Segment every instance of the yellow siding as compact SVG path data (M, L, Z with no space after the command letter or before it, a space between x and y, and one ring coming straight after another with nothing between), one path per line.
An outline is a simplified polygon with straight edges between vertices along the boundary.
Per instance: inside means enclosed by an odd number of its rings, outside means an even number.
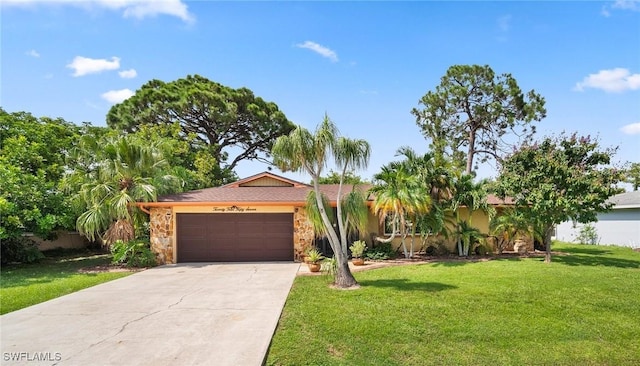
M293 184L276 179L269 177L263 177L258 179L257 179L241 184L240 187L289 187L293 186Z
M203 206L173 206L173 213L294 213L294 206L253 206L249 204L243 205L238 204L234 206L209 206L211 205Z
M475 211L471 218L471 225L479 229L482 233L487 234L489 233L489 217L481 211ZM379 236L383 236L383 229L379 224L378 218L370 214L369 221L369 231ZM443 237L440 238L436 237L429 237L429 244L436 240L443 240L451 252L457 251L456 246L453 238L446 239ZM424 250L420 236L416 235L414 239L414 251ZM391 243L395 249L401 250L401 244L402 240L399 234ZM466 208L462 208L460 211L460 217L463 221L468 219L468 212ZM409 249L412 237L409 234L405 239L405 243ZM449 229L452 229L451 224Z

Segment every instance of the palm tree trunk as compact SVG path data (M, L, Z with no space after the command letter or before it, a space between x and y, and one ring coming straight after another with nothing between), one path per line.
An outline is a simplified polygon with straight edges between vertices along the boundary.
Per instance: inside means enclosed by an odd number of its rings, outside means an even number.
M336 200L337 210L337 219L341 242L341 249L344 254L347 255L347 231L345 227L345 223L343 222L342 213L341 200L343 184L343 178L346 172L346 163L340 178L340 181L337 196L337 202Z
M337 271L335 277L335 281L334 283L336 287L341 288L351 288L359 286L350 269L347 260L343 261L338 261L337 266Z
M345 288L357 286L357 282L353 276L348 265L348 261L347 257L342 250L341 244L337 234L325 211L320 192L319 185L319 174L313 177L316 201L322 219L325 227L328 240L336 258L337 266L337 270L335 278L335 285L340 288Z

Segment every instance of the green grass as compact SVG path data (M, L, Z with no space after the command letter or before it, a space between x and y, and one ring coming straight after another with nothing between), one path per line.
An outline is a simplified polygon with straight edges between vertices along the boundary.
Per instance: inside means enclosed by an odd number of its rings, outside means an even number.
M60 253L52 253L39 263L2 266L0 274L0 314L4 314L105 282L126 276L133 272L78 273L79 269L101 265L108 265L110 261L110 255L84 252L72 255Z
M362 287L358 290L342 291L329 288L324 277L298 277L289 296L270 348L267 365L536 365L640 365L640 254L627 248L556 244L553 249L568 254L554 256L551 264L542 263L542 258L498 259L485 262L447 262L386 268L356 273L356 277Z

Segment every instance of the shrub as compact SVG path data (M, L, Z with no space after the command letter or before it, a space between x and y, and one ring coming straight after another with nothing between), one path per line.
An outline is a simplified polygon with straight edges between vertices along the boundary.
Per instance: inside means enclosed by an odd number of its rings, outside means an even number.
M111 245L112 263L117 264L125 264L130 267L149 267L157 265L156 258L153 252L152 252L148 243L140 240L136 240L125 242L118 240Z
M367 248L365 242L361 240L360 240L353 242L353 243L349 248L352 254L353 259L354 258L362 258L364 253Z
M0 262L3 264L14 262L29 263L37 262L45 257L39 250L36 243L31 239L24 237L19 237L15 238L10 238L1 240L0 247Z
M335 257L330 257L332 258L325 258L321 263L321 271L324 275L328 277L330 281L331 282L335 280L335 276L337 272L337 261Z
M397 254L390 243L379 243L378 245L366 251L365 257L370 260L384 260L392 258L395 258Z
M577 239L580 243L585 244L595 245L599 243L599 237L596 229L592 224L587 224L582 226L578 235Z
M430 245L426 248L425 253L430 256L446 256L450 254L451 254L451 252L447 246L444 240L440 238L438 238Z

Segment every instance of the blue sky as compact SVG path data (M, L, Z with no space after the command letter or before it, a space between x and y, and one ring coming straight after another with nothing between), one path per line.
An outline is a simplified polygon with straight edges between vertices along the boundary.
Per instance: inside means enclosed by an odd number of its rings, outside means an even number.
M368 139L373 151L369 169L358 174L368 179L392 159L400 146L410 146L420 153L429 150L410 112L426 92L434 89L449 66L456 64L488 64L498 73L512 73L523 90L534 89L546 98L548 117L537 125L539 137L566 131L599 137L603 146L619 146L616 161L640 161L640 1L578 2L231 2L160 0L79 1L65 0L39 1L1 0L1 75L0 104L7 112L28 111L37 116L61 117L72 122L105 125L105 116L112 104L128 96L151 79L170 81L196 73L233 88L248 87L264 99L275 102L291 121L313 129L326 112L347 137ZM242 177L266 170L265 164L244 162L236 171ZM479 176L495 176L495 168L489 165L480 168ZM302 175L286 174L295 179L307 179Z

